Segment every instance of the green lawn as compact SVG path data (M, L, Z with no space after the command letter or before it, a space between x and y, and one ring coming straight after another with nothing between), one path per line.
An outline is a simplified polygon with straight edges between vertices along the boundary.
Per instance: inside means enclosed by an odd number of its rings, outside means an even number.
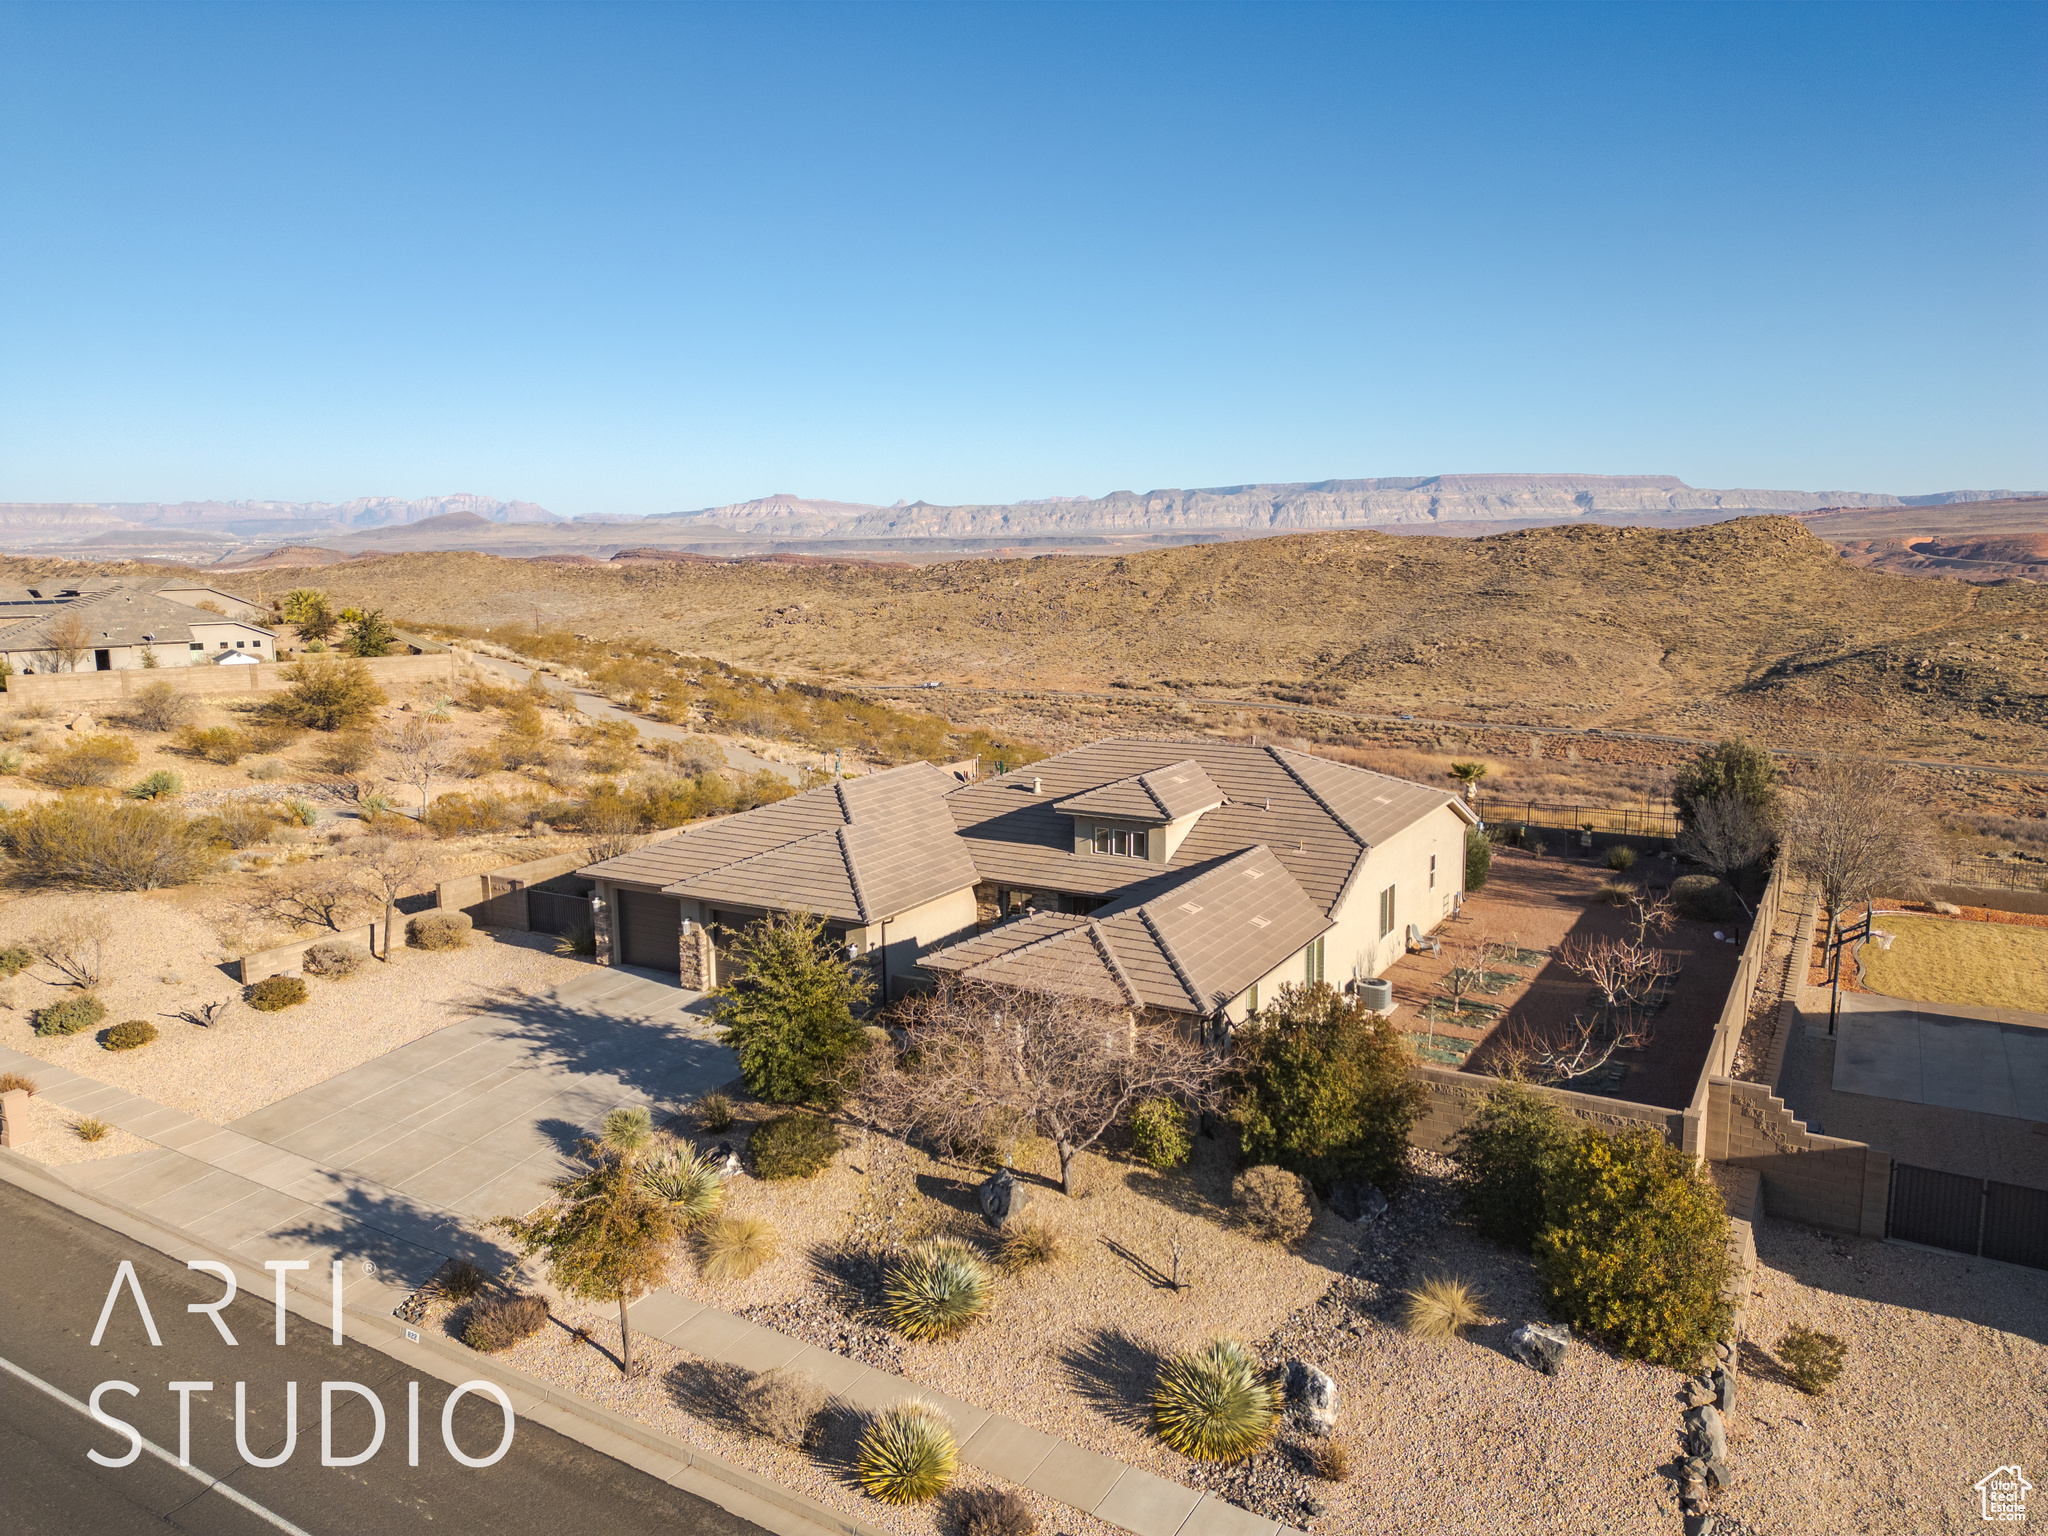
M1888 951L1866 942L1858 954L1864 985L1875 992L1903 999L1934 1002L1967 1003L2048 1013L2048 928L1881 915L1877 926L1896 935Z

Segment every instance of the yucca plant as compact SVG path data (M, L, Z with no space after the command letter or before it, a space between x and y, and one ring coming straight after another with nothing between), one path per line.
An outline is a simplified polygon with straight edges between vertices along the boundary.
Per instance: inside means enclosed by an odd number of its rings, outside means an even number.
M614 1109L606 1114L602 1123L602 1143L609 1150L628 1155L638 1154L649 1146L654 1136L650 1112L646 1106L632 1106Z
M994 1275L977 1250L956 1239L938 1239L919 1245L891 1267L886 1278L883 1307L894 1327L910 1338L924 1340L943 1338L964 1329L985 1312L990 1302Z
M873 1422L857 1446L856 1472L867 1493L885 1502L902 1506L924 1502L944 1491L957 1473L957 1446L949 1420L936 1408L919 1400L889 1409Z
M1238 1460L1264 1445L1276 1431L1281 1407L1279 1387L1265 1375L1248 1346L1236 1340L1219 1336L1201 1349L1172 1358L1162 1369L1153 1400L1153 1421L1166 1445L1189 1457L1211 1460Z
M1426 1281L1419 1287L1404 1293L1407 1299L1403 1322L1410 1333L1426 1339L1452 1339L1483 1320L1482 1297L1467 1281L1448 1276L1440 1276Z
M647 1194L669 1206L682 1224L692 1226L717 1214L722 1207L726 1192L721 1160L714 1152L697 1153L669 1146L636 1167L637 1178Z

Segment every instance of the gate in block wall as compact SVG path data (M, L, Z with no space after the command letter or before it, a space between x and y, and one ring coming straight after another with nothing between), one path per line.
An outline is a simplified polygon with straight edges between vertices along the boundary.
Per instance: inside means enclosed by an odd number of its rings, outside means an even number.
M2048 1191L1895 1162L1892 1167L1886 1226L1886 1236L1959 1253L2048 1270Z

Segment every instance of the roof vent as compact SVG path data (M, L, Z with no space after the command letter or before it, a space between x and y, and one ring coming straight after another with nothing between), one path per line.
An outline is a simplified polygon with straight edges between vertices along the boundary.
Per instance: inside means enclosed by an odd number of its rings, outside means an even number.
M1180 904L1180 910L1193 914L1198 914L1203 908L1198 904L1191 901Z
M1254 916L1249 921L1256 927L1263 928L1270 925L1270 920L1262 916Z
M1041 793L1042 785L1042 779L1034 775L1031 792L1034 795Z

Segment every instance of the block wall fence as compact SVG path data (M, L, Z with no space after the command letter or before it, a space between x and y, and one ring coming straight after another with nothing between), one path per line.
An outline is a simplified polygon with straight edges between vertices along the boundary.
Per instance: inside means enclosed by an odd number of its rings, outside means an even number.
M143 687L166 682L181 694L196 697L243 697L288 689L291 684L282 674L300 658L292 662L231 666L212 665L11 676L6 679L5 700L9 705L40 704L57 706L115 702L131 697ZM450 652L364 659L363 664L380 684L388 689L428 682L456 683L455 656Z

